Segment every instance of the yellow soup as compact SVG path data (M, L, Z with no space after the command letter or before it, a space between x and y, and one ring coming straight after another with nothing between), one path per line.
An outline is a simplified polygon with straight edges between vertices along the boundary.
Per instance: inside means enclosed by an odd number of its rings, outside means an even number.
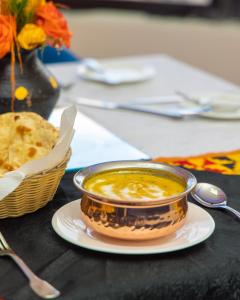
M108 171L96 174L87 179L84 183L84 188L88 191L94 194L111 198L122 200L150 200L159 199L163 197L172 196L180 193L185 190L185 184L178 178L168 173L153 172L140 169L126 169L122 170L118 170Z

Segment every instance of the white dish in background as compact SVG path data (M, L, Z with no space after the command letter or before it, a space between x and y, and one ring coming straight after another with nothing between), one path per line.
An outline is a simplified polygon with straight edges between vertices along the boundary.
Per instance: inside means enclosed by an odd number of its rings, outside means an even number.
M240 120L240 109L234 112L226 112L213 110L205 113L202 113L201 116L205 118L220 120Z
M226 93L209 96L203 97L201 98L201 102L206 104L210 104L212 106L212 110L203 114L201 115L207 118L219 119L230 120L235 120L240 119L240 93L234 92L230 93Z
M80 64L78 68L78 75L83 79L93 81L100 82L111 85L117 85L127 83L134 83L147 80L153 78L156 73L155 69L150 66L126 63L117 64L105 63L100 63L104 71L102 72L91 70L84 64Z
M215 228L215 224L213 219L205 210L194 204L189 203L189 209L185 224L173 234L169 236L154 240L137 242L127 241L109 238L95 233L87 229L80 217L80 200L76 200L63 206L56 211L52 219L52 225L56 233L61 237L67 241L78 246L88 249L103 252L119 254L133 254L138 255L164 253L176 251L190 247L200 243L207 239L213 232Z
M199 114L199 116L206 118L220 120L236 120L240 119L240 92L224 92L226 93L221 93L209 95L194 95L194 96L186 94L186 99L184 99L184 93L182 93L181 100L180 105L187 108L192 107L207 106L207 111Z

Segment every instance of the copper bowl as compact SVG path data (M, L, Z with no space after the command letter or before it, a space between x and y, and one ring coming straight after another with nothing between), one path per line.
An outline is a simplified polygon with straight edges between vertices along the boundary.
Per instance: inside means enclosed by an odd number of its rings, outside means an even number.
M111 162L103 163L91 166L75 174L74 179L75 185L81 190L83 194L81 202L81 217L87 226L95 232L114 238L129 240L146 240L165 236L174 232L184 224L188 208L187 200L187 196L194 187L197 181L193 174L181 168L158 163L154 163L145 161L119 161L117 162ZM104 171L128 169L145 169L148 171L152 171L171 176L180 181L185 185L185 189L182 193L168 197L162 197L161 199L136 201L113 199L108 198L91 193L84 189L84 181L91 176Z

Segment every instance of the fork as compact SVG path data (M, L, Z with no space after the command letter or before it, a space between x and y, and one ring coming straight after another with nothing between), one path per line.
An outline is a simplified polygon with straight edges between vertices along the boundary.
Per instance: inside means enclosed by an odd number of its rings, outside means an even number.
M30 286L35 293L40 297L44 299L52 299L57 297L60 296L60 292L47 282L41 279L36 275L32 272L22 259L16 254L8 244L5 239L1 232L0 233L0 256L7 256L11 257L20 268L29 280L29 282Z

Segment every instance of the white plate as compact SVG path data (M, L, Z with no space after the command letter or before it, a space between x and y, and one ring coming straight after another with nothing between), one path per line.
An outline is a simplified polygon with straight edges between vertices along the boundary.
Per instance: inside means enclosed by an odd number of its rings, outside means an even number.
M240 110L238 110L234 112L226 112L214 111L210 111L206 113L201 114L201 116L206 118L220 120L239 120L240 118Z
M209 104L212 106L212 110L208 112L202 114L203 117L214 119L233 120L235 120L240 119L240 93L238 92L227 92L229 93L216 94L214 95L201 97L201 99L202 103Z
M80 65L78 69L78 74L82 79L100 82L111 85L116 85L126 83L134 83L150 79L154 76L156 72L151 66L132 64L125 64L127 63L118 64L102 63L105 71L101 73L102 72L97 72L90 70L84 65Z
M224 111L219 109L214 109L212 110L201 114L202 117L211 119L226 120L239 120L240 118L240 109L236 109L232 111Z
M240 119L240 93L238 92L234 92L230 93L224 93L201 98L204 102L209 103L213 106L213 110L203 114L204 117L216 119L233 120L235 120Z
M188 96L198 100L188 101L186 100L185 102L183 98L179 98L183 101L180 102L181 107L186 108L193 108L200 107L203 105L208 105L212 108L209 111L200 113L200 116L205 118L223 120L240 120L240 92L235 92L228 92L209 95L192 95Z
M76 200L69 203L60 208L54 215L52 219L52 225L56 233L61 237L67 241L81 247L97 251L110 253L123 254L150 254L163 253L175 251L190 247L199 243L205 240L213 233L215 226L213 218L204 210L195 204L189 203L189 210L185 225L178 230L173 234L167 237L156 239L149 241L134 242L108 238L92 232L86 228L80 217L80 200Z

